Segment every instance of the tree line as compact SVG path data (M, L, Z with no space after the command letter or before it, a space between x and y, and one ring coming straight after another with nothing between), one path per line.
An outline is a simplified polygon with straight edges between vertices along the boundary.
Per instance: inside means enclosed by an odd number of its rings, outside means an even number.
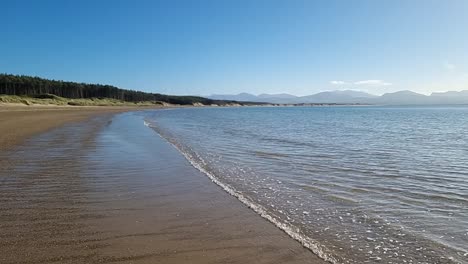
M216 100L195 96L179 96L167 95L156 93L148 93L139 91L123 89L109 85L81 83L65 81L44 79L44 78L21 75L4 74L0 74L0 94L37 97L44 95L50 94L66 98L74 99L87 98L110 98L130 102L156 101L165 102L173 104L187 105L197 103L208 105L214 104L223 105L230 103L238 103L234 101Z

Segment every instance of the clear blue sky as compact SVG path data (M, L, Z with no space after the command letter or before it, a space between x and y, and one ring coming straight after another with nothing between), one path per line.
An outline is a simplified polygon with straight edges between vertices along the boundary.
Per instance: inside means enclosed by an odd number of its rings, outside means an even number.
M83 0L37 1L5 0L1 5L0 72L31 75L64 80L111 84L124 88L173 94L252 93L288 93L304 95L326 90L349 89L362 90L377 94L406 89L422 92L468 89L468 1L464 0L371 0L313 1L273 0L155 1Z

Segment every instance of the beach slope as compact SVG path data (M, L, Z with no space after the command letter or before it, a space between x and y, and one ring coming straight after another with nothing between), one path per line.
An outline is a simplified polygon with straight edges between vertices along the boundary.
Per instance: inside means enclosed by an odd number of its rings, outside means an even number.
M191 166L180 153L151 129L144 126L142 117L136 112L115 115L86 113L70 113L51 110L32 114L9 111L0 113L2 150L0 156L4 162L0 169L0 249L0 262L8 264L19 263L325 263L323 261L210 181L206 176Z

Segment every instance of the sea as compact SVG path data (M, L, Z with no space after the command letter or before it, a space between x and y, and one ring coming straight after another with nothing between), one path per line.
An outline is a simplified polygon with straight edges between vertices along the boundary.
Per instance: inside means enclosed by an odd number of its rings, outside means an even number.
M332 263L468 263L468 106L326 106L322 107L226 107L170 109L142 112L144 123L179 150L189 162L222 188L322 258Z

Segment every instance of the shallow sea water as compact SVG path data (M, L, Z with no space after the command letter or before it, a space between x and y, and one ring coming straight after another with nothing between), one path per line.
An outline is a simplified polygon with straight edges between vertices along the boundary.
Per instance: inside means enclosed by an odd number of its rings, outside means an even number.
M191 163L218 184L323 258L335 263L468 263L468 107L438 107L291 107L195 108L148 111L143 113L146 124L154 129L181 151Z

